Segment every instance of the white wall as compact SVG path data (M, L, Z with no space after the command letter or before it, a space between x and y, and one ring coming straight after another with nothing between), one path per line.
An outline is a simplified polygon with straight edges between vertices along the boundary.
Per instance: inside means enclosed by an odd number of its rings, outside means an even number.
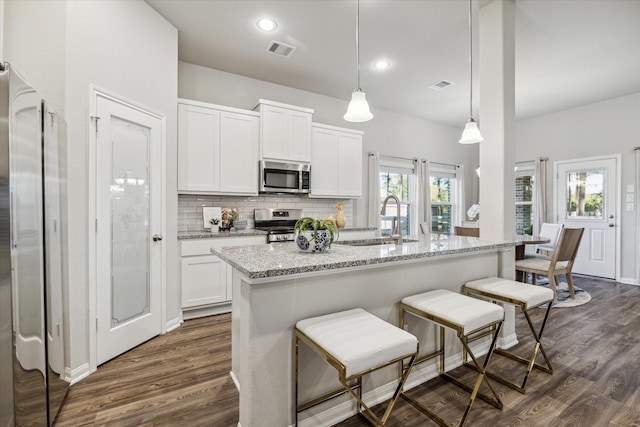
M455 164L463 162L466 166L466 187L467 208L475 199L473 185L475 164L477 163L477 146L464 146L457 143L465 123L456 128L414 117L399 114L375 108L375 100L368 99L375 119L365 123L348 123L343 118L351 93L345 93L344 99L338 99L207 68L179 61L179 75L178 92L180 97L195 100L246 109L253 109L260 98L314 109L313 121L315 122L365 131L363 142L364 176L363 184L366 191L368 179L367 152L377 152L383 154L411 158L427 158L433 161ZM354 226L367 226L367 194L365 190L363 198L354 204Z
M640 145L640 93L618 98L520 121L516 125L516 161L532 160L537 157L548 157L548 207L553 205L553 161L618 154L622 155L621 185L621 196L626 195L626 184L634 184L635 162L633 147ZM621 247L621 280L631 281L635 273L635 263L639 262L640 250L635 247L636 226L635 221L635 212L626 212L626 203L622 203L620 227L622 236Z
M5 56L44 97L52 101L67 123L68 137L68 183L69 205L68 214L69 234L69 336L70 351L65 365L72 370L86 369L89 359L89 335L88 302L88 191L88 167L87 156L89 112L88 97L90 84L96 85L166 116L167 144L167 231L164 242L167 248L167 317L169 321L180 316L178 271L176 162L177 150L177 118L176 111L177 89L177 30L142 1L92 1L14 2L6 2L4 42Z

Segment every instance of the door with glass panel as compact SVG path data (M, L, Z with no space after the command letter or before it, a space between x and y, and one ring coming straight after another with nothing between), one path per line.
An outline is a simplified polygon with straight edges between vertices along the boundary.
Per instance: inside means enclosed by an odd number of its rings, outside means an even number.
M162 121L159 117L117 100L98 94L96 101L97 132L96 163L96 261L97 365L104 362L161 333L162 223L162 181L161 177L162 159Z
M609 158L580 160L555 163L556 174L555 179L557 218L558 223L570 228L581 228L585 229L573 269L573 273L577 273L613 279L616 277L617 242L618 235L617 230L618 218L616 194L618 158Z

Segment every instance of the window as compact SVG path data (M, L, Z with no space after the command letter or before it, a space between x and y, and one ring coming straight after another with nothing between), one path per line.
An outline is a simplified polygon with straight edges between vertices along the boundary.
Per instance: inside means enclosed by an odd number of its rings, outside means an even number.
M453 234L453 227L455 220L455 203L456 197L455 193L456 189L456 167L452 165L445 165L432 163L430 166L430 180L431 206L431 230L433 233L448 234Z
M402 235L417 234L416 225L411 224L417 216L417 206L416 199L417 195L416 186L416 177L413 160L407 159L394 159L381 157L380 162L380 209L382 209L383 202L388 195L396 195L400 201L400 224ZM391 199L387 204L386 211L381 214L380 219L380 231L382 236L387 236L395 234L397 218L397 210L395 202Z
M603 215L604 170L582 170L575 172L568 172L567 177L566 210L567 218L598 219L602 219Z
M533 232L534 208L534 196L535 174L535 169L533 164L526 164L528 165L518 167L515 173L516 177L515 190L515 228L516 234L527 234L531 235Z

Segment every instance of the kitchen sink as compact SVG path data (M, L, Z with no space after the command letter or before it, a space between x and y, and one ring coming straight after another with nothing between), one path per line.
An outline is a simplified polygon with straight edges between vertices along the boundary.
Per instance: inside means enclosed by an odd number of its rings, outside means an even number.
M356 240L346 241L338 241L334 243L337 244L352 246L374 246L387 245L391 244L395 245L397 241L387 238L381 238L377 239ZM403 239L403 243L408 243L417 242L420 240L407 239Z

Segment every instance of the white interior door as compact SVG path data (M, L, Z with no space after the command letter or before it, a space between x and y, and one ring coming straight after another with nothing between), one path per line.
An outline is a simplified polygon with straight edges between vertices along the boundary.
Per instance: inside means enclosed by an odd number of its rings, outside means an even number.
M581 228L585 229L573 270L576 273L614 279L616 275L618 214L617 209L617 158L590 159L555 163L556 174L555 178L557 221L569 228Z
M162 165L162 119L133 106L98 94L96 102L97 129L96 166L96 278L97 347L96 362L100 364L161 333L162 227L162 202L163 186L161 177Z

